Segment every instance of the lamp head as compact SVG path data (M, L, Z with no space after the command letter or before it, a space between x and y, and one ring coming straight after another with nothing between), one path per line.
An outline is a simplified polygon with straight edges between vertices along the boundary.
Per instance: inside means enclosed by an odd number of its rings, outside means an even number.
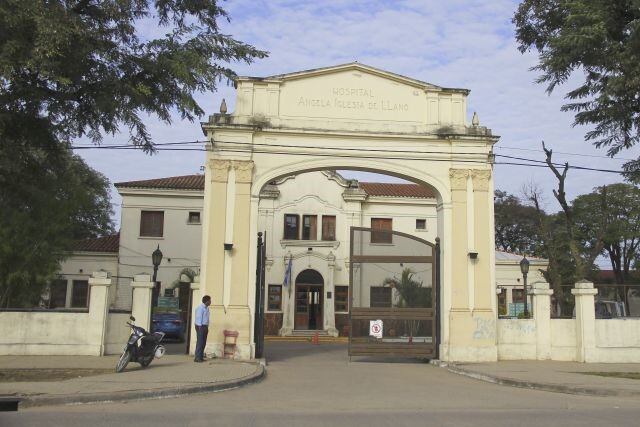
M521 272L523 275L528 273L529 269L530 262L527 259L525 255L522 260L520 262L520 266Z
M152 263L154 267L158 267L162 261L163 255L160 249L159 248L159 244L157 248L157 249L153 251L152 256Z

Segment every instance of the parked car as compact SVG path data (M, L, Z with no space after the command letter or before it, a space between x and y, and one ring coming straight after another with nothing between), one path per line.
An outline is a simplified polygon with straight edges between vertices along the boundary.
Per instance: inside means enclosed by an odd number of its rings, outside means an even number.
M167 338L173 338L179 340L180 342L184 341L185 331L185 326L180 313L178 312L161 312L159 313L154 313L152 317L152 331L157 332L163 332Z
M626 312L625 308L624 303L619 301L605 300L595 300L595 316L600 319L615 318L626 317Z

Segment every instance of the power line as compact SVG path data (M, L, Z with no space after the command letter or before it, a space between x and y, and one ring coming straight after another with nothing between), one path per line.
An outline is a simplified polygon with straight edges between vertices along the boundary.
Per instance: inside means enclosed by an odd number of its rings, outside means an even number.
M531 163L505 162L491 162L487 160L456 159L446 158L434 158L414 157L423 154L435 154L447 156L466 155L480 156L485 153L467 152L448 152L397 150L361 148L324 147L310 146L294 146L277 144L244 143L217 141L221 143L251 146L251 150L241 149L225 148L226 151L237 152L245 152L249 151L257 153L300 156L381 159L406 160L422 160L467 163L488 164L533 167L547 167L546 162L541 160L497 154L493 156L527 162ZM173 145L200 144L208 143L205 141L181 141L155 144L155 151L185 151L206 152L211 150L207 148L184 147L167 147ZM381 154L390 153L398 154L405 153L415 155L413 156L372 156L362 155L354 156L349 154L331 153L291 152L291 148L322 150L356 151L360 153L377 153ZM72 149L105 149L128 150L139 150L143 147L127 145L113 145L109 146L71 146ZM624 174L624 171L607 169L593 168L585 166L569 165L570 169L608 173ZM274 147L285 147L290 150L285 151L262 149L256 149L255 146ZM552 163L557 166L564 166L564 163ZM528 151L537 151L524 149Z
M557 154L580 157L599 158L613 160L634 161L638 159L636 159L617 157L613 157L600 155L579 153L565 152L555 151L552 153ZM536 152L540 153L540 150L515 147L509 147L499 146L494 149L501 150L512 150L521 151Z

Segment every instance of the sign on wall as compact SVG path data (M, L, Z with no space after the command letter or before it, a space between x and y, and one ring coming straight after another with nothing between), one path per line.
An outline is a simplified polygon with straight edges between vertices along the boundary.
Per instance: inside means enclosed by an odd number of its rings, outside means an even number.
M370 328L369 335L380 339L383 337L383 321L378 319L379 320L371 320L370 323Z

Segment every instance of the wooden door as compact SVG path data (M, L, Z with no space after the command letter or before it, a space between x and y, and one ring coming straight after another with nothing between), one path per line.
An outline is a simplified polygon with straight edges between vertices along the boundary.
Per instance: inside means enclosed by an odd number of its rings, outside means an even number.
M304 330L309 329L309 285L296 285L295 300L295 308L294 329L300 329Z
M308 300L309 302L309 329L319 330L323 329L323 308L322 287L314 286L310 287Z

